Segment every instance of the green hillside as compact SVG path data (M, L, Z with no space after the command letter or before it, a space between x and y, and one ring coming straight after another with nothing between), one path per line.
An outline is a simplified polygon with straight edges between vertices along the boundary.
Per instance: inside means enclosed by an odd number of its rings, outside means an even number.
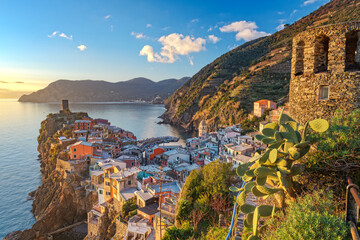
M217 125L227 125L239 122L251 111L253 102L265 98L281 103L286 100L289 90L292 38L309 27L319 26L334 23L360 20L360 0L333 0L307 16L282 30L271 35L248 42L223 55L203 68L174 93L166 102L167 111L163 115L164 121L174 125L181 126L190 131L195 130L202 119L206 118L208 124L213 131Z

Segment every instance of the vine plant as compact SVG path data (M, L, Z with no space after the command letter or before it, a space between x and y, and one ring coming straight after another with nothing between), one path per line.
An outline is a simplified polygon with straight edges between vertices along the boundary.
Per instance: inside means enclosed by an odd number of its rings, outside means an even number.
M259 223L260 219L274 216L275 212L285 207L286 199L294 201L296 196L293 184L293 177L300 174L304 169L304 165L295 162L310 151L311 143L308 136L309 128L317 132L325 132L329 127L329 123L323 119L318 119L307 122L304 127L282 112L281 112L278 121L265 125L260 135L255 136L256 139L267 145L266 150L261 154L257 153L251 158L249 162L241 165L236 170L237 175L242 178L242 181L246 183L243 188L229 187L232 192L240 192L236 200L239 206L239 210L246 215L243 223L245 228L252 230L252 234L247 240L258 240L260 231L265 225L259 228ZM249 193L261 198L265 199L274 194L279 206L264 205L254 206L246 203L246 199Z

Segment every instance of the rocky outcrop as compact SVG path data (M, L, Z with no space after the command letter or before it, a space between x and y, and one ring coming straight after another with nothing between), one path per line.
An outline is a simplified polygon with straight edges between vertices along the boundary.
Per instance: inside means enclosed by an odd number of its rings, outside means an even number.
M96 193L87 191L81 184L83 178L75 174L65 173L64 171L55 169L59 148L55 147L53 135L59 130L66 129L68 125L74 122L75 120L88 115L84 113L71 113L67 114L63 113L61 114L52 114L48 115L47 119L42 122L40 132L38 139L39 144L38 148L41 158L42 185L32 194L34 199L32 211L36 219L36 223L29 229L22 232L20 231L14 232L7 235L5 239L33 239L37 236L43 236L58 229L87 219L87 213L97 201Z
M189 131L195 131L201 120L206 119L210 131L221 125L228 125L240 122L251 111L253 102L265 98L281 103L281 99L286 98L289 92L289 87L291 67L291 61L292 38L305 30L310 26L317 26L340 22L360 20L360 0L333 0L312 13L284 29L269 36L248 42L223 55L203 68L171 96L166 102L167 111L162 116L164 122L183 127Z

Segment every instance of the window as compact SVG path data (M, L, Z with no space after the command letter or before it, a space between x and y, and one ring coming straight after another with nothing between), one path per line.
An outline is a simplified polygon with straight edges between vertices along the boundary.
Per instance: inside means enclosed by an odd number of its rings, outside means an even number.
M110 192L106 192L106 195L110 196L112 194Z
M360 31L351 31L345 35L346 39L346 43L345 54L346 54L345 61L345 70L347 71L351 71L351 70L355 71L360 70L360 44L359 37Z
M296 57L295 70L295 74L296 76L301 75L304 73L304 48L305 44L304 41L301 41L297 44L296 49Z
M134 162L132 162L131 165L134 166Z
M329 86L327 85L322 85L324 86L320 86L319 99L321 100L325 100L329 99Z
M103 195L101 194L103 194L103 190L99 190L99 194Z
M128 183L128 185L131 185L131 180L129 180Z
M110 186L110 182L109 181L105 181L105 185L108 186Z
M76 152L76 148L74 148L73 151Z
M326 35L321 35L317 37L316 36L315 49L315 58L314 71L315 73L326 72L328 69L328 58L329 44L330 40L329 37L325 36Z
M73 158L76 158L78 156L75 154L74 153Z

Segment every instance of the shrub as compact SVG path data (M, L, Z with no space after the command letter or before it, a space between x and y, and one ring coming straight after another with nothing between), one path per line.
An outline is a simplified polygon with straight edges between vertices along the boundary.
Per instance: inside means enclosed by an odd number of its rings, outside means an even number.
M215 161L205 166L199 170L192 171L188 177L181 193L181 197L178 202L177 218L180 222L193 220L193 224L196 226L200 221L202 216L205 221L217 221L219 212L212 204L217 199L225 199L220 204L223 209L227 209L232 206L225 205L230 202L225 200L230 198L230 192L229 190L231 177L235 175L232 169L232 164L228 163L223 163L219 161ZM224 211L223 214L227 214ZM198 214L197 217L194 215Z
M181 228L178 228L174 226L166 229L164 237L163 236L162 240L175 240L173 239L180 240L184 240L189 239L192 237L193 233L193 228L188 222L184 222Z
M349 235L350 231L349 227L346 223L343 215L337 215L334 211L336 203L333 200L333 195L331 191L320 190L304 196L305 197L298 198L297 201L288 206L286 214L281 214L277 219L273 219L268 222L268 230L263 232L263 238L266 239L276 240L277 239L281 240L286 239L304 239L308 240L317 239L329 240L338 239L338 240L345 239L349 239Z
M226 237L228 233L228 228L212 227L211 227L206 235L203 235L201 238L201 240L224 240Z

